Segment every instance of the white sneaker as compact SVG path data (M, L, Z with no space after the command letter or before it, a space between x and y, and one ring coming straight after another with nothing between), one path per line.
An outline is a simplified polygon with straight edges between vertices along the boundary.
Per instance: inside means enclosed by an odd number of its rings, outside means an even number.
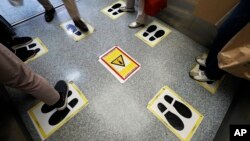
M202 71L199 69L192 71L189 72L190 77L195 80L197 81L204 82L212 82L216 80L212 80L207 77L204 72L205 71Z
M126 6L122 7L121 7L118 9L124 12L135 12L135 9L133 8L128 8Z
M129 24L129 28L137 28L145 25L137 22L131 22L133 23Z
M206 60L208 55L207 54L203 54L201 55L196 57L196 59L195 59L198 64L204 67L206 67Z

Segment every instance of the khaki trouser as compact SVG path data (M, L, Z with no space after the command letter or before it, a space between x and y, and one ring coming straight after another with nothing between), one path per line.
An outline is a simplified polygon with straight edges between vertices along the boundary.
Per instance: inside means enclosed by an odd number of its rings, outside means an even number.
M49 84L44 78L39 75L35 73L25 64L14 54L1 44L0 45L0 83L1 83L7 86L16 88L21 90L28 94L29 94L49 105L53 105L54 104L58 101L60 97L57 91L49 85Z
M77 7L76 4L75 0L62 0L69 14L73 20L80 20L80 15ZM45 10L49 10L53 8L53 6L50 2L49 0L38 0L39 3L43 6Z
M145 0L139 0L138 5L138 11L136 19L136 22L143 24L145 24L147 19L147 15L144 13L144 8ZM127 8L134 8L135 4L135 0L127 0L126 5Z

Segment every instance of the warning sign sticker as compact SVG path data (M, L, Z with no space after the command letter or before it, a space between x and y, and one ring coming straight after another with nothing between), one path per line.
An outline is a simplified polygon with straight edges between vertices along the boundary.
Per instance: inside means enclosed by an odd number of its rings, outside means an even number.
M104 67L108 69L122 84L136 72L140 69L140 64L137 62L130 56L118 46L115 46L101 56L99 58L99 62L104 65Z

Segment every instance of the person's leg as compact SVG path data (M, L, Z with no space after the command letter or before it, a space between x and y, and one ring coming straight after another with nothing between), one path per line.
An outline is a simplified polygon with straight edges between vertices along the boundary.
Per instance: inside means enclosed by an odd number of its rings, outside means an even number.
M74 22L77 27L82 31L84 32L88 32L88 28L84 22L80 19L80 15L76 4L75 0L63 0L65 6L70 16Z
M136 22L141 24L145 24L147 19L147 16L144 11L145 0L139 0L138 11L136 19Z
M208 78L213 80L217 80L221 78L223 76L224 72L223 70L219 69L218 64L217 55L230 39L248 23L250 19L250 10L249 12L250 6L250 1L246 0L242 0L240 3L230 15L228 18L218 30L218 31L217 35L209 52L208 55L206 62L206 64L205 73Z
M49 22L53 20L54 16L55 10L53 6L50 2L49 0L38 0L39 3L44 7L45 11L45 18L46 22Z
M46 80L42 77L37 74L36 74L18 58L11 52L5 47L1 44L0 45L0 66L1 64L0 71L0 83L4 84L5 85L19 89L25 92L26 93L30 94L36 98L44 102L49 105L54 105L59 100L60 96L56 90L52 88Z
M130 9L134 9L135 1L136 0L127 0L126 3L126 8Z

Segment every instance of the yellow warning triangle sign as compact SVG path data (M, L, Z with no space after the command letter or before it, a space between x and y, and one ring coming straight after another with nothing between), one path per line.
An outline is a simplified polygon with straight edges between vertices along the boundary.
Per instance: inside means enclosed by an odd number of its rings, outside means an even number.
M125 67L125 63L123 59L122 55L119 56L114 60L110 63L112 64Z

